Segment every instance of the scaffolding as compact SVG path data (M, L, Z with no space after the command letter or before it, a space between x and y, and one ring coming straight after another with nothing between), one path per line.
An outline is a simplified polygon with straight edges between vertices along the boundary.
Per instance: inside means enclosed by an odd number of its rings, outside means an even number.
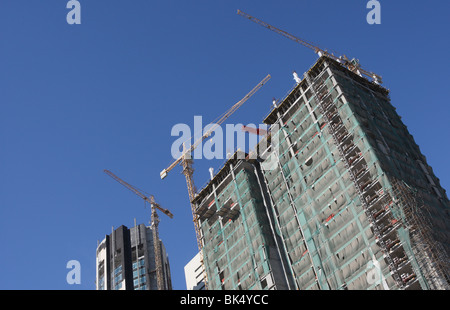
M279 153L277 167L269 171L264 171L266 184L271 194L271 204L274 212L277 232L282 238L284 250L288 259L297 289L416 289L434 287L445 287L446 253L440 243L433 242L437 258L429 260L440 266L440 285L430 285L431 272L425 270L426 264L414 239L426 240L424 235L413 234L410 241L410 223L415 218L421 219L420 212L413 216L413 209L396 201L397 193L394 189L389 171L393 171L405 180L412 172L421 184L427 180L418 167L414 161L399 155L407 149L413 159L423 157L390 102L388 90L345 69L338 63L326 57L321 57L292 91L265 119L266 124L281 126L281 130L271 130L271 141L279 141ZM437 195L443 190L432 179L428 176ZM377 281L371 281L372 267L377 266ZM443 203L448 205L448 199L442 199ZM429 234L428 240L437 240ZM440 209L437 205L429 209Z
M450 290L450 263L448 255L442 244L443 240L436 236L434 226L430 219L431 217L429 213L428 207L421 196L420 191L410 186L401 180L394 178L392 180L393 195L395 203L402 206L403 213L402 220L406 228L408 229L411 242L411 247L422 275L426 280L429 289Z
M331 128L330 121L324 117L319 108L313 88L304 80L291 93L264 121L271 124L277 123L283 127L273 141L279 140L280 153L277 168L270 171L265 171L266 182L271 194L278 231L282 237L284 247L288 257L295 283L297 289L314 289L365 288L369 286L366 279L369 271L367 266L375 256L379 259L381 255L370 227L364 219L364 213L355 195L356 191L343 160L339 157L339 153L332 135L327 130ZM381 271L390 285L393 280L386 270L387 265L381 262ZM323 76L331 91L337 91L330 78ZM344 132L340 131L339 139L346 139ZM352 160L355 166L359 161L355 156ZM347 152L353 154L356 150L348 148ZM383 285L381 281L372 286Z
M278 254L268 220L255 170L255 162L237 159L237 152L227 162L206 187L202 189L193 202L196 206L196 213L198 217L202 237L204 263L209 279L208 289L241 289L245 290L254 289L287 289L285 280L282 274L280 258Z
M348 131L340 114L334 102L332 94L327 86L326 81L320 72L316 77L311 76L311 73L306 73L305 77L317 101L318 107L323 116L325 122L329 124L328 131L332 137L349 177L353 183L373 232L394 280L397 288L404 288L413 287L417 278L410 265L407 271L405 271L408 262L397 231L400 226L399 222L393 215L390 208L392 204L392 199L380 182L376 171L369 171L371 152L364 152L360 144L356 143L355 135Z
M210 289L260 289L265 288L312 289L449 289L449 247L450 225L448 220L449 200L416 144L390 102L388 90L350 71L334 60L323 55L281 102L269 114L263 121L270 126L267 136L256 146L257 159L243 160L234 155L195 198L196 212L200 222L206 270L212 276ZM264 163L276 163L264 167Z

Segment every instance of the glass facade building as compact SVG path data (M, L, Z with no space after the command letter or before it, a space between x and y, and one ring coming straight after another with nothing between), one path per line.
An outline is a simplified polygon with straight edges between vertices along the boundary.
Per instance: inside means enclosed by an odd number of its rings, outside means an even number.
M97 247L96 263L96 290L158 290L157 285L155 263L155 255L151 228L141 224L129 229L122 225L105 238ZM163 279L164 285L163 289L172 289L169 263L168 256L161 241L160 242L161 253L160 252L163 269Z

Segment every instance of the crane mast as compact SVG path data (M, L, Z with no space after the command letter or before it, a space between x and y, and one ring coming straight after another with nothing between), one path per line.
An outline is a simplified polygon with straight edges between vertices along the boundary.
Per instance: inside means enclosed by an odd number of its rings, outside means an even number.
M237 14L246 18L266 28L279 34L304 46L315 51L319 56L323 55L333 59L340 63L349 70L367 78L377 84L382 84L382 77L374 73L366 70L361 67L358 60L356 59L349 60L345 55L339 56L341 57L336 56L332 53L330 53L326 50L320 48L312 43L299 38L285 31L271 25L238 9Z
M193 161L191 157L191 153L186 153L180 163L182 167L182 172L185 176L187 185L189 200L191 202L195 197L197 190L194 182L193 175L194 170L193 165ZM199 251L203 248L202 247L200 232L200 229L198 221L198 217L195 212L195 207L193 203L190 203L191 206L191 211L193 216L193 220L195 229L197 244ZM186 149L185 145L183 145L183 148Z
M105 173L127 188L145 201L150 203L151 209L151 224L154 249L156 271L156 275L158 291L165 288L161 255L161 248L159 238L159 230L158 226L160 221L158 216L157 211L158 210L162 212L171 218L173 218L173 214L168 210L161 207L155 200L153 195L146 196L142 191L130 184L126 182L117 176L109 170L104 170ZM136 244L136 260L138 256L138 248Z
M151 197L151 221L152 235L154 248L155 260L155 264L157 283L158 290L161 290L165 288L164 282L163 267L161 255L161 249L159 235L159 230L158 226L160 221L156 210L159 205L155 201L153 194Z
M180 157L177 159L165 169L161 171L160 176L163 180L171 170L180 163L182 169L182 173L185 175L191 209L195 230L197 244L201 258L201 262L203 267L203 254L202 249L203 247L201 237L200 228L197 215L195 212L195 206L192 202L195 197L197 190L194 183L193 174L194 170L193 166L192 151L214 132L215 129L219 126L227 119L265 84L271 77L269 74L264 79L257 84L250 92L239 101L231 107L228 111L221 115L217 122L210 124L209 130L189 147L183 144L183 151ZM205 285L207 288L207 274L205 269Z
M182 167L182 172L185 176L187 184L188 192L194 223L196 233L197 243L199 251L202 249L202 245L197 215L195 213L195 206L191 202L194 198L196 193L196 189L193 178L193 174L194 170L192 166L193 162L191 154L194 149L204 140L210 136L218 126L219 126L235 112L240 107L255 93L272 77L268 74L264 79L255 86L248 94L235 104L226 112L222 115L216 123L212 123L209 130L189 147L183 146L183 151L180 157L175 160L169 167L161 171L160 176L163 180L167 175L176 165L180 164Z

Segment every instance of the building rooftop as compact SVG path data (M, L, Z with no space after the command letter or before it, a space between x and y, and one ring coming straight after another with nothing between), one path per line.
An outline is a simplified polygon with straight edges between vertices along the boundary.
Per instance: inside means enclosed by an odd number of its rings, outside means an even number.
M319 71L325 60L333 64L347 74L353 75L352 78L358 81L367 87L375 91L381 92L387 96L389 94L389 90L380 85L373 82L355 73L348 70L344 66L333 59L326 56L321 56L311 68L307 71L308 73L319 70ZM305 78L303 78L300 83L296 85L277 107L272 109L268 115L264 118L263 122L266 124L273 124L277 119L277 112L280 111L280 112L286 109L290 106L291 102L293 102L296 100L291 100L294 95L301 86L305 91L308 87L307 82Z

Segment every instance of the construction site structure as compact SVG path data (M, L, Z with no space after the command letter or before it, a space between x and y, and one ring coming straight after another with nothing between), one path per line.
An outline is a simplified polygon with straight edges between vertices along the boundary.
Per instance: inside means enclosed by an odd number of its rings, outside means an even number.
M264 184L259 181L261 177L259 163L255 160L241 160L249 155L238 151L229 157L222 168L198 194L193 201L201 228L205 268L208 275L208 289L213 290L222 289L226 290L267 289L289 289L290 287L285 275L286 262L282 262L282 257L273 234L271 232L271 224L267 212L266 199L266 190L259 188Z
M128 183L123 180L110 171L105 169L104 172L121 184L133 192L145 201L149 203L151 207L151 226L153 242L154 253L155 263L155 268L157 283L157 290L167 289L167 285L165 285L162 258L161 253L161 242L159 236L159 231L158 226L160 221L158 216L157 211L158 210L162 212L171 218L173 218L173 214L167 209L162 208L155 200L153 195L144 194L143 191Z
M336 288L340 287L357 288L439 288L448 287L448 273L450 269L442 267L448 264L448 249L438 250L446 246L450 233L448 217L449 201L416 144L390 102L388 90L361 77L329 57L321 57L287 98L266 118L265 122L283 126L280 132L280 170L265 173L269 183L275 177L287 178L292 184L282 183L286 188L283 204L275 198L274 207L278 212L297 213L299 226L304 231L302 235L311 260L311 274L319 280L310 281L302 275L303 269L297 272L294 264L293 271L300 287ZM443 245L436 248L433 263L423 257L418 243L414 241L412 227L421 226L408 224L416 221L422 214L407 211L419 207L406 204L397 198L401 190L398 186L398 180L418 190L417 194L428 198L425 204L428 214L425 218L435 226L433 234L420 239L422 243ZM370 261L377 267L379 281L375 281L370 276L371 269L367 267ZM425 271L432 268L427 265L434 265L433 274ZM280 219L280 227L284 226ZM332 277L325 276L332 273Z
M264 79L259 82L252 90L223 114L207 126L208 130L198 139L191 145L191 138L183 144L183 153L165 169L161 171L160 175L161 179L165 178L169 172L179 164L182 166L182 173L185 175L193 219L198 249L199 249L200 255L203 255L202 249L203 247L198 220L195 210L195 206L192 202L196 195L197 191L194 181L193 174L194 170L193 165L192 152L220 126L226 120L261 88L266 83L270 80L271 76L267 75ZM207 274L205 271L205 286L208 286ZM185 145L189 141L189 146ZM204 262L202 258L200 262Z
M355 58L350 59L345 55L338 56L331 53L326 50L321 48L315 44L299 38L285 31L271 25L238 9L237 14L246 18L272 31L281 35L306 47L314 51L320 56L326 56L333 59L341 64L349 70L359 75L367 78L377 84L382 84L382 77L372 72L366 70L362 68L359 62L360 61Z
M204 261L209 280L209 289L415 289L450 289L449 261L450 253L450 203L445 191L390 101L388 90L356 73L334 59L324 55L306 72L294 88L269 114L263 121L270 126L265 142L257 146L258 159L239 160L231 158L194 200L204 245ZM277 163L268 169L263 167L265 162Z
M173 162L165 169L161 171L160 176L163 180L171 170L179 164L182 166L182 172L186 177L189 199L191 202L195 197L197 190L194 183L193 174L194 170L193 167L192 152L206 139L227 119L238 109L252 96L272 77L268 74L264 79L255 86L251 91L216 120L208 125L209 130L207 131L190 146L190 139L187 147L185 142L183 145L183 151L180 157ZM191 208L196 234L197 242L199 250L202 248L201 239L199 232L197 217L195 215L195 210L193 209L191 203Z

